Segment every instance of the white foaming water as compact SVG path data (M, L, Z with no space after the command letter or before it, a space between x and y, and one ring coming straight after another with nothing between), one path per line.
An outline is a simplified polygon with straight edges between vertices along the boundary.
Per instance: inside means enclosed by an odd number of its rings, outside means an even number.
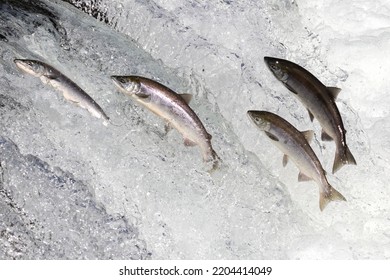
M1 59L0 69L2 174L1 197L3 219L0 228L9 234L0 237L9 246L0 253L0 258L32 258L39 247L39 258L127 258L238 259L260 258L281 259L289 258L323 259L388 258L390 254L389 188L386 183L389 150L386 70L389 65L384 59L388 51L389 18L384 11L390 6L357 2L348 8L335 1L298 1L211 1L116 1L74 2L109 24L101 23L63 2L38 2L35 7L20 4L2 4L0 43ZM186 92L194 95L191 105L213 137L212 145L224 162L215 174L209 174L198 149L185 147L181 135L174 130L164 136L164 122L116 91L109 75L140 75L155 79L178 92ZM317 121L311 123L303 105L274 78L263 62L263 56L283 57L302 65L327 85L343 88L337 101L347 132L347 142L357 161L358 166L345 166L335 174L330 173L336 145L320 141L320 127ZM314 129L316 138L312 145L328 174L330 183L348 199L345 203L330 203L323 213L318 208L318 186L313 182L297 183L298 169L292 164L282 168L282 153L249 121L246 110L266 110L279 114L301 130ZM14 57L38 59L50 64L71 78L100 104L115 125L104 126L84 110L67 102L49 86L17 70L13 62ZM88 202L81 205L75 198L76 194ZM42 249L36 239L50 245Z

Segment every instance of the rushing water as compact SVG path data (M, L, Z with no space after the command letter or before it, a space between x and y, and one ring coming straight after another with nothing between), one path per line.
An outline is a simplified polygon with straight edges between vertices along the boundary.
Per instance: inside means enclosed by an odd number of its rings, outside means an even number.
M376 160L376 149L371 148L366 123L374 116L360 110L359 102L352 103L348 80L354 73L324 60L327 55L319 37L303 24L298 4L290 1L103 1L2 1L0 5L0 149L1 161L0 202L0 258L83 259L110 259L169 258L192 259L377 258L390 257L390 248L382 245L390 239L389 205L387 199L389 191L380 175L388 166ZM342 92L338 103L347 131L347 140L359 166L346 166L336 174L327 176L333 186L346 196L347 203L330 203L323 213L318 208L318 186L313 182L297 183L298 171L292 163L282 168L282 155L247 118L246 111L250 109L268 110L280 114L301 130L312 129L319 135L320 130L318 122L311 123L303 106L275 80L263 63L264 55L285 57L303 65L328 85L346 87L346 93ZM190 104L212 136L212 144L224 163L219 170L210 175L197 147L184 147L182 136L176 131L164 133L164 122L117 91L109 76L127 74L144 76L155 79L181 93L192 93L194 97ZM30 58L46 62L71 78L100 105L112 120L108 127L84 110L64 100L61 94L39 80L17 70L13 58ZM312 145L327 171L331 170L334 154L334 143L323 143L318 136ZM385 136L378 146L385 146Z

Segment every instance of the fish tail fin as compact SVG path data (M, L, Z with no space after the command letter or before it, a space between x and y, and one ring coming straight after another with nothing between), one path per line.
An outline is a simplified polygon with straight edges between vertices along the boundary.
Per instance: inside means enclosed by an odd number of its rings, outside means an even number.
M332 172L333 174L339 170L342 167L347 164L351 164L356 165L356 161L354 157L347 146L345 145L343 150L342 148L341 152L338 148L336 151L334 163Z
M221 159L216 152L212 149L211 148L210 154L207 160L208 162L212 162L212 168L207 172L212 173L215 171L219 168L222 161Z
M321 212L327 205L330 201L346 201L345 197L339 192L335 189L329 184L328 185L328 191L326 192L320 192L320 200L319 202Z

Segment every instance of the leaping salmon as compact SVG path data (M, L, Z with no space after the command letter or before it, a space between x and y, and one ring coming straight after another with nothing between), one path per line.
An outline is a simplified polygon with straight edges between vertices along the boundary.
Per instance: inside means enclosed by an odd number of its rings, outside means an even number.
M56 89L61 92L66 100L70 101L78 106L87 110L95 117L100 118L104 120L103 124L107 125L109 118L98 104L83 90L75 83L59 71L51 66L43 62L35 60L23 59L15 59L14 61L17 67L26 73L36 77L40 78L43 83L50 85Z
M213 170L218 167L219 157L213 149L211 143L211 136L207 131L198 117L188 104L191 98L190 94L178 94L169 88L153 80L144 77L136 76L112 76L111 78L119 90L166 121L168 125L177 129L184 136L184 144L187 146L193 146L198 145L201 149L204 162L213 161Z
M272 113L264 111L248 111L249 116L259 129L263 131L284 154L283 161L283 167L287 164L289 158L292 159L300 171L298 178L298 181L304 181L313 180L320 186L320 195L319 206L322 212L328 203L335 200L346 201L343 195L336 190L328 183L325 172L320 162L308 142L313 138L313 131L309 130L310 131L301 132L284 119Z
M320 82L317 78L304 68L292 62L278 58L264 57L265 63L277 79L282 82L285 87L295 94L308 110L311 121L315 118L321 123L322 131L321 139L325 141L335 140L336 146L336 150L333 168L333 174L346 164L352 164L356 165L356 162L346 143L346 131L344 127L340 113L336 105L335 100L341 89L333 87L327 87Z

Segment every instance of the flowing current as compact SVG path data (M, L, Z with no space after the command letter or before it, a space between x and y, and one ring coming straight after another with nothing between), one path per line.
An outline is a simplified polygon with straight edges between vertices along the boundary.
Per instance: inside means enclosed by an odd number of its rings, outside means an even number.
M330 7L322 0L315 5L305 1L153 1L119 0L110 1L0 0L0 259L343 259L390 258L390 190L388 186L389 131L388 85L384 82L389 65L375 56L384 56L389 48L390 19L363 2L344 11L346 17L365 13L368 22L342 25L331 16L315 16ZM331 174L335 148L334 143L321 141L319 122L311 123L306 110L272 75L263 62L263 56L282 57L299 63L319 78L324 84L343 88L337 101L347 132L348 144L357 161L358 166L346 166L335 174ZM139 75L154 79L180 93L194 94L190 105L211 135L213 147L224 162L218 170L210 175L197 147L186 147L180 134L174 130L165 135L164 122L116 90L110 75ZM247 110L268 110L285 118L300 130L314 129L316 137L311 144L328 173L329 182L346 197L347 202L329 204L323 213L319 211L319 187L313 182L298 183L298 169L291 163L282 168L282 154L253 124L246 115ZM86 111L68 102L56 91L36 78L21 72L12 61L16 58L40 60L51 65L73 80L99 104L110 118L111 124L105 126ZM344 5L332 0L333 5Z

